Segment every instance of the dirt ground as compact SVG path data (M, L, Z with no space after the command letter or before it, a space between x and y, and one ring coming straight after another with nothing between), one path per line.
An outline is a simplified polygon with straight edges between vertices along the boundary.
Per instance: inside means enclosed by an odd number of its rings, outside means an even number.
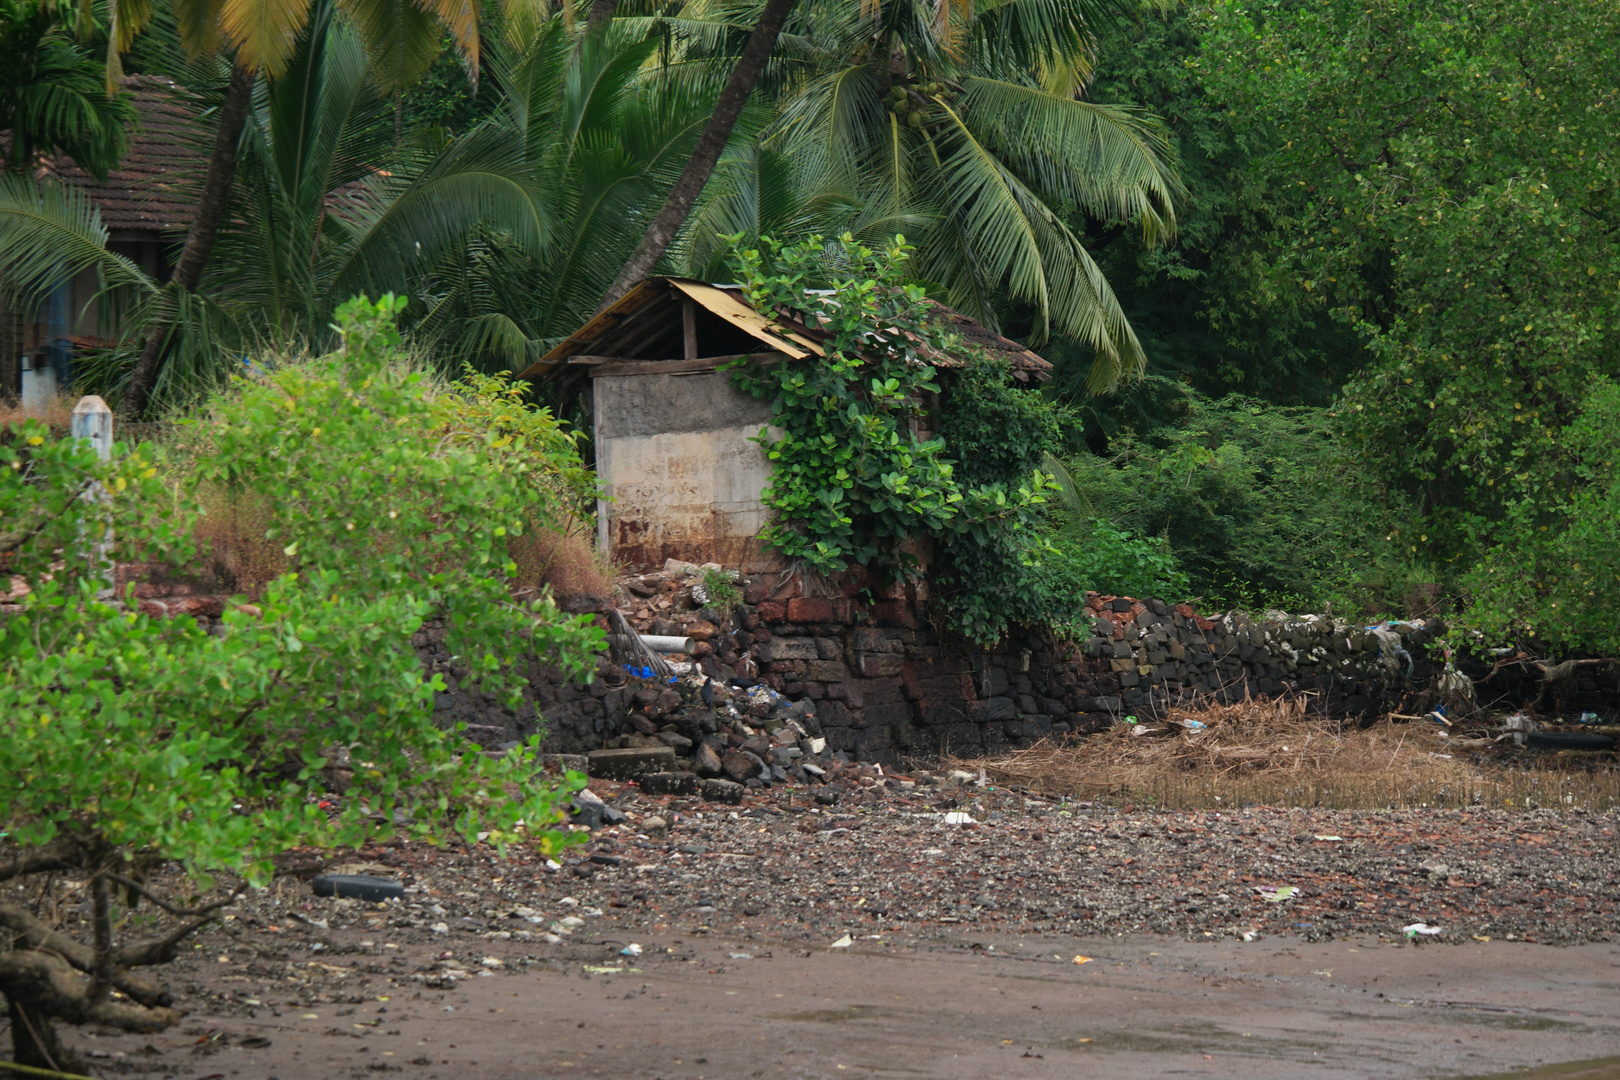
M585 1076L652 1078L1031 1077L1459 1077L1620 1053L1620 1000L1614 994L1620 951L1610 946L1553 947L1511 943L1427 948L1272 940L1256 943L978 936L918 945L864 941L847 950L804 950L791 943L715 933L703 940L659 935L621 974L591 974L596 956L557 957L530 970L469 979L455 990L368 995L362 1003L259 1010L252 1016L204 1016L180 1030L147 1040L89 1040L93 1044L142 1043L159 1050L116 1063L180 1066L170 1075L305 1078L361 1076L401 1070L428 1080Z
M1022 801L966 786L951 811L907 793L831 808L773 793L734 808L594 786L631 817L552 866L535 856L390 847L355 854L339 867L390 873L408 885L406 898L380 905L318 899L294 876L246 900L165 974L191 1013L179 1027L152 1037L81 1031L70 1036L104 1075L304 1079L400 1072L427 1080L588 1076L727 1080L744 1077L1473 1077L1620 1055L1620 945L1611 944L1620 876L1612 814L1240 810L1226 813L1123 813L1104 807ZM1620 1064L1600 1062L1560 1076L1620 1077Z

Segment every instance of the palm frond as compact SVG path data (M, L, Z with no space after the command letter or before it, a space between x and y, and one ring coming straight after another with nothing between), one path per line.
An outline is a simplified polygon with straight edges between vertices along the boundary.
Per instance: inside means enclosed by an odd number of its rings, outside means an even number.
M358 292L401 287L414 268L446 246L455 244L480 221L499 221L513 242L532 252L540 246L547 225L536 202L529 195L530 175L519 144L515 145L499 126L483 125L458 141L424 173L393 191L380 179L355 199L351 227L357 240L330 271L331 290L343 299Z
M1031 341L1038 344L1053 328L1092 345L1097 355L1089 383L1095 392L1105 392L1122 378L1139 370L1144 362L1141 347L1118 302L1096 263L1061 219L984 144L953 109L940 106L951 127L937 140L948 149L932 179L936 189L935 205L945 209L964 236L955 261L942 262L924 257L956 297L962 288L978 292L978 282L1006 282L1010 293L1035 305L1040 319ZM964 278L963 256L976 265L972 274Z
M0 175L0 286L17 304L41 303L59 283L87 270L94 271L105 287L130 289L137 293L153 293L158 286L131 260L106 250L107 232L94 205L82 191L50 180L38 181L28 176Z
M382 92L387 93L413 85L425 74L440 52L442 39L439 24L432 9L413 0L343 0L342 9L349 23L357 31L368 58L371 73Z
M997 79L967 77L958 113L981 141L993 146L997 155L1048 197L1068 201L1105 220L1139 221L1150 243L1173 235L1175 226L1174 203L1186 193L1170 166L1171 150L1163 128L1142 110L1059 97L1038 88Z

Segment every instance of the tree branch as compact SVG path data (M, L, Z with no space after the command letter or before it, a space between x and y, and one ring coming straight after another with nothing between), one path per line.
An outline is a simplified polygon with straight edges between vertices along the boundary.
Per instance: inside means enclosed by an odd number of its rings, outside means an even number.
M199 917L181 925L164 938L135 946L126 946L113 950L112 956L114 964L119 967L138 967L168 962L174 958L179 943L196 931L213 920L213 913L234 903L237 897L246 890L247 884L243 881L228 897L197 909Z
M152 1033L168 1028L179 1021L181 1013L169 1007L149 1007L109 998L94 1002L89 995L92 980L74 969L61 957L50 953L30 950L15 950L0 954L0 989L9 999L27 1002L37 1011L75 1024L98 1023L136 1033Z
M14 878L31 874L77 868L81 865L81 856L77 843L65 837L52 842L44 847L20 856L6 863L0 863L0 883Z
M217 910L217 905L206 908L177 908L134 881L113 873L109 872L105 875L112 881L151 902L169 914L179 917L189 917L203 915L206 911ZM241 892L240 888L232 895L232 899ZM232 900L227 900L222 903L229 904Z
M17 936L19 944L28 949L55 954L82 972L89 973L94 969L96 957L94 951L76 940L61 933L23 908L9 904L0 904L0 925L10 930ZM166 988L132 973L115 971L112 981L113 987L140 1004L150 1006L166 1006L172 1003L174 997Z
M44 516L33 528L17 534L0 542L0 554L8 554L19 549L37 537L51 522L64 516L77 504L77 500L97 481L92 477L84 479L56 513Z

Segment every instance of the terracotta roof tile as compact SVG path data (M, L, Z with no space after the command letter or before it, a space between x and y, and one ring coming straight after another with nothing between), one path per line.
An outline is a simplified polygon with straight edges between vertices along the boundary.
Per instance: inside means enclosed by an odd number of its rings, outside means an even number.
M48 161L43 170L86 192L99 208L104 223L111 233L180 234L190 225L195 206L194 186L206 166L205 154L195 142L199 134L194 124L195 114L178 85L160 76L128 76L121 81L124 88L132 93L138 119L128 155L102 182L95 179L65 155Z

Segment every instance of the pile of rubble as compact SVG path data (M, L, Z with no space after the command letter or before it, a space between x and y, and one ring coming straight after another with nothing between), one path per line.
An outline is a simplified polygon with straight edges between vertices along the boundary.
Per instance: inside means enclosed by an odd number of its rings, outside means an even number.
M810 699L794 702L746 677L725 683L697 670L694 664L675 662L679 673L670 677L626 675L626 690L634 706L629 719L636 731L609 740L607 746L584 755L559 755L557 763L585 771L594 778L636 782L641 789L653 795L700 795L712 801L739 803L747 789L792 783L822 786L840 781L878 783L884 776L880 765L855 765L844 751L829 752Z

